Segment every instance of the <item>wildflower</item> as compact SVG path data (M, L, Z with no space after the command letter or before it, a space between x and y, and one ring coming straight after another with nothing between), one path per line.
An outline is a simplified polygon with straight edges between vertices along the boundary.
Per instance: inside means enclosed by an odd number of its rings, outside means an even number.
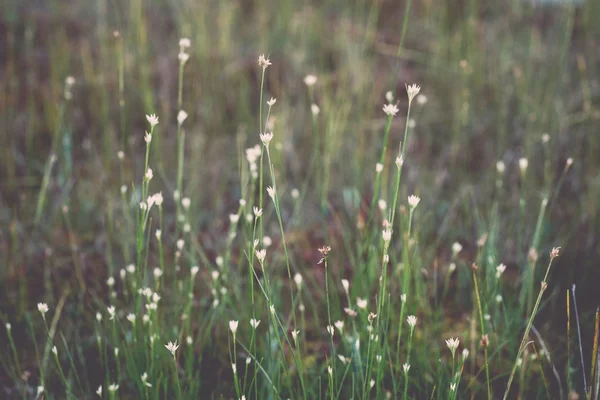
M375 380L373 379L371 379L370 382L370 388L374 388L373 387L375 383Z
M298 189L296 188L295 188L291 190L291 196L293 199L297 199L299 197L299 193L300 194Z
M273 138L273 133L269 133L265 132L260 134L260 138L263 144L268 147L269 144Z
M401 295L401 302L404 303L406 302L407 297L405 293Z
M333 371L332 367L330 366L327 367L328 373L330 375L332 375Z
M184 38L186 37L179 39L179 45L182 50L183 50L190 47L191 45L191 40L188 38Z
M459 242L455 242L454 244L453 242L452 249L453 255L456 256L461 251L463 247L462 246Z
M312 112L313 116L317 116L320 112L320 109L318 105L314 104L312 104L311 107L311 114Z
M382 172L384 167L383 164L379 163L377 163L376 166L375 171L376 169L376 173L380 173Z
M252 319L250 319L250 324L253 329L257 329L258 325L259 327L260 321L261 320Z
M408 201L409 205L411 208L412 209L416 208L420 201L420 199L418 196L412 195L408 197Z
M455 391L456 387L456 384L455 383L451 383L450 386L450 391L453 391L451 392Z
M155 278L159 278L163 275L163 271L159 268L157 267L153 269L153 274Z
M395 116L398 112L399 111L398 107L394 104L387 104L383 106L383 110L385 114L391 117Z
M503 299L502 295L499 294L495 296L495 301L498 303L502 303Z
M346 279L342 279L341 282L345 292L346 292L347 295L349 291L349 281Z
M301 274L297 273L294 276L294 280L299 290L301 287L303 282L303 278L302 278Z
M152 129L153 128L159 123L159 118L154 114L149 114L151 115L146 115L146 118L149 123L150 123Z
M127 320L133 324L135 323L136 318L135 314L131 313L129 313L126 317Z
M506 265L502 264L499 264L496 268L496 278L500 278L500 277L504 272L506 269Z
M102 387L101 385L97 388L96 393L99 397L102 397ZM39 394L38 395L39 397Z
M467 359L469 355L470 352L469 351L467 348L464 348L462 352L462 355L463 361Z
M148 387L152 387L152 383L151 385L148 381L147 382L148 376L147 372L144 372L141 376L141 380L144 385Z
M522 174L523 174L526 172L528 165L528 160L525 158L520 158L519 161L519 167Z
M560 247L554 247L550 253L551 260L559 256Z
M295 343L297 342L297 338L300 331L298 330L293 330L291 333L292 336Z
M231 331L234 336L235 337L238 326L238 321L234 320L231 320L229 323L229 327Z
M336 328L337 328L341 335L343 333L344 323L343 321L339 320L334 323L334 324Z
M6 323L5 326L7 331L10 332L12 327L10 323Z
M271 97L270 100L267 101L267 104L271 107L275 104L277 100L276 99L276 98Z
M182 64L186 63L189 59L189 54L185 52L181 52L178 54L178 58Z
M275 189L273 187L269 186L268 188L267 186L267 191L270 197L274 200L275 194Z
M190 198L186 197L184 197L183 199L182 197L181 203L183 207L186 210L190 208L191 202Z
M38 303L37 306L38 310L42 315L44 318L45 314L49 311L49 308L47 304L45 303Z
M332 325L328 325L326 329L327 331L331 336L333 339L334 334L335 330L334 332L334 327Z
M407 322L408 324L411 328L412 330L416 325L417 321L417 317L413 315L409 315L407 318Z
M169 352L171 352L172 355L175 360L175 353L177 350L179 346L178 344L177 346L177 341L173 342L169 341L165 346Z
M370 314L369 312L368 319L369 323L372 323L377 316L377 314L371 312Z
M382 237L386 245L390 242L392 234L392 233L391 229L387 228L388 229L383 230Z
M394 98L394 95L392 91L387 91L385 94L385 98L389 103L393 102Z
M152 135L146 131L144 137L144 139L146 143L150 143L152 139Z
M119 388L119 385L114 383L110 385L109 385L108 389L111 393L115 393Z
M259 56L258 61L258 65L263 68L263 70L265 69L272 64L269 59L264 56L264 54L263 54Z
M57 347L55 346L53 346L51 350L54 355L57 356Z
M458 347L460 342L458 338L450 338L445 340L447 346L451 352L454 359L455 352Z
M178 112L177 119L179 126L181 126L188 116L188 114L186 111L182 110L181 110Z
M423 105L427 103L428 99L424 94L419 94L416 98L417 102L419 105Z
M378 202L378 206L381 211L385 211L385 210L387 207L387 202L383 199L379 199Z
M573 163L573 158L569 157L566 161L566 166L567 168L571 166Z
M264 249L260 250L256 250L255 253L260 263L263 264L266 256L266 250Z
M144 177L145 177L146 180L149 181L153 178L153 172L151 168L148 168L148 169Z
M270 305L269 308L270 311L273 316L275 313L275 309L274 305Z
M325 258L331 250L331 247L329 246L323 246L318 249L318 250Z
M40 396L44 391L45 390L43 386L42 387L41 385L37 387L36 398Z
M357 297L357 306L362 309L365 309L367 306L368 301L359 297Z
M406 375L409 372L410 368L410 364L406 363L404 363L403 366L403 370Z
M350 362L350 359L345 357L342 355L338 354L338 358L342 363L347 364Z
M135 271L135 265L133 264L129 264L126 268L126 269L128 273L133 274Z
M119 160L123 160L125 155L123 151L118 151L117 156Z
M114 285L115 281L114 277L110 276L107 280L106 282L109 287L112 287Z
M346 307L344 310L346 314L353 318L357 316L357 312L350 308Z
M107 310L109 314L109 318L110 320L114 320L116 312L115 309L115 307L111 305L112 306L107 307Z
M503 174L505 171L505 166L504 162L500 160L496 164L496 169L499 174Z
M315 75L309 74L304 77L304 84L305 82L306 86L311 87L315 85L317 81L317 77Z
M196 275L199 271L199 266L193 266L190 271L191 273L192 278L196 276Z
M272 245L272 241L271 237L267 236L264 236L262 242L265 247L268 247Z
M409 103L412 102L413 98L418 94L419 94L421 87L415 84L411 84L413 85L406 85L406 89L409 100Z
M486 333L485 335L483 335L480 341L480 343L481 347L486 348L489 346L489 337Z

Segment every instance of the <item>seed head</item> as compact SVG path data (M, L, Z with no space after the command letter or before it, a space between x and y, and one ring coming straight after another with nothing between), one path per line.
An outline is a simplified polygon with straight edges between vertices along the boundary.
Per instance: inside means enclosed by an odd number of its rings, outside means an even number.
M257 257L257 258L261 264L263 264L266 256L266 249L261 249L263 250L256 250L255 253Z
M265 132L260 134L260 138L263 144L268 147L269 144L273 138L273 133L269 133Z
M460 342L458 338L450 338L445 341L447 346L450 350L452 354L453 358L455 353L455 352L458 347Z
M264 54L261 54L258 59L258 65L264 69L265 69L272 64L268 58L266 58Z
M415 84L410 84L412 85L405 85L407 93L409 99L409 103L412 102L413 98L418 94L419 94L421 87Z
M393 117L397 114L399 110L397 106L394 104L387 104L383 106L383 110L385 114L391 117Z

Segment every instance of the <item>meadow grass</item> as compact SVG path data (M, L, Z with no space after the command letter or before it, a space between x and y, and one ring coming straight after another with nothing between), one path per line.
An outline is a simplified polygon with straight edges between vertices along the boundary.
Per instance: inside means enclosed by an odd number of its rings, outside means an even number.
M598 346L600 320L597 308L600 167L598 125L600 113L599 5L594 0L561 3L469 1L324 1L268 0L84 2L50 0L42 5L8 1L0 7L0 119L3 123L0 165L0 291L0 397L10 399L217 399L427 399L598 398L600 381Z

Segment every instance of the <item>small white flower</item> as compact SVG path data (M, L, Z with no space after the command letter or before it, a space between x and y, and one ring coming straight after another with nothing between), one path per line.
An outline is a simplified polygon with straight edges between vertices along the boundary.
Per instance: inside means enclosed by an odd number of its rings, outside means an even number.
M125 155L123 151L118 151L117 156L119 160L123 160Z
M102 397L102 387L101 385L97 388L96 393L99 397Z
M455 353L455 352L458 347L460 342L458 338L450 338L445 340L447 346L450 350L452 354L453 358Z
M455 391L456 387L456 384L455 383L451 383L450 386L450 391L453 391L451 392Z
M148 169L145 174L145 176L144 176L147 181L150 181L153 177L153 172L151 168L148 168Z
M183 207L186 210L190 208L191 202L190 198L186 197L184 197L183 199L182 197L181 203Z
M258 219L263 214L263 210L258 208L259 207L253 207L253 212L256 218Z
M499 294L495 296L495 301L498 303L502 303L503 299L502 295Z
M146 118L149 123L150 123L152 129L153 128L159 123L159 121L158 117L154 114L149 114L151 115L146 115Z
M267 104L271 107L275 104L277 100L276 99L276 98L271 97L270 100L267 101Z
M159 229L157 229L155 233L155 236L157 240L161 240L162 231Z
M320 111L320 109L318 105L313 103L312 105L311 103L311 113L315 116L319 115Z
M566 161L566 166L569 167L573 164L573 158L569 157Z
M297 338L300 331L298 330L293 330L291 333L292 336L295 343L297 342Z
M115 383L109 385L108 389L111 393L115 393L119 388L119 385Z
M499 174L503 174L505 171L505 166L504 162L500 160L496 164L496 169Z
M268 58L266 58L264 54L261 54L258 59L258 65L264 69L265 69L272 64Z
M367 307L368 301L365 299L361 299L363 298L358 297L356 301L357 301L357 306L362 309L365 309Z
M44 391L44 387L40 385L40 386L37 387L36 398L40 396ZM99 394L101 397L101 387L100 390L100 394Z
M150 143L152 139L152 135L150 133L146 132L145 131L144 139L146 143Z
M293 199L297 199L299 197L299 193L300 194L298 189L296 188L295 188L291 190L291 196Z
M128 273L133 274L135 271L135 265L133 264L129 264L126 268L126 269Z
M526 171L528 166L528 160L525 158L520 158L519 161L519 167L522 174L523 172L523 175Z
M347 295L349 291L349 281L346 279L342 279L341 282L345 292L346 292Z
M178 58L182 64L186 63L189 59L189 54L185 52L181 52L178 54Z
M460 253L463 247L462 246L459 242L454 242L452 246L452 251L454 256L455 256L459 253Z
M387 207L387 202L383 199L379 199L378 202L378 206L381 211L385 211L385 210Z
M264 236L262 242L265 247L270 247L272 244L272 240L270 236Z
M144 372L141 376L141 380L144 385L148 387L152 387L152 383L151 385L148 381L147 382L148 376L147 372Z
M406 363L404 363L403 366L403 370L406 375L409 372L410 368L410 364Z
M326 329L327 331L331 336L333 338L335 331L333 326L332 325L328 325Z
M419 105L423 105L427 103L428 99L424 94L419 94L416 98L417 102Z
M191 40L188 38L184 38L186 37L179 39L179 45L181 49L185 49L190 47L191 45Z
M111 305L112 306L107 307L107 310L109 314L109 318L110 320L114 320L116 312L115 309L115 307Z
M274 305L270 305L269 308L269 309L272 315L273 314L274 316L275 312L275 308Z
M408 197L408 201L409 205L412 209L416 208L420 201L420 199L418 196L412 195Z
M388 229L383 230L382 237L386 245L387 244L389 243L391 239L392 233L391 229L388 228Z
M188 116L188 114L186 111L182 110L181 109L178 113L177 118L178 124L181 126Z
M450 263L448 268L449 272L450 273L454 272L456 269L456 264L454 263Z
M5 326L7 331L10 332L12 327L10 323L6 323Z
M159 268L157 267L153 269L153 274L155 278L159 278L163 275L163 271Z
M302 275L300 273L296 273L294 276L294 280L299 290L301 288L303 281Z
M412 102L413 98L420 93L420 86L416 85L417 84L413 84L411 85L406 85L406 89L409 100L409 103Z
M373 379L371 379L369 384L371 389L372 387L373 389L373 387L375 384L375 380Z
M404 303L406 302L407 298L406 294L405 293L401 295L401 302Z
M238 326L238 324L239 322L235 320L231 320L230 322L229 320L229 327L233 335L235 336Z
M264 249L260 250L256 250L255 253L257 257L257 258L261 264L263 264L266 256L266 250Z
M257 329L258 325L259 327L260 321L261 320L252 319L250 319L250 324L253 329Z
M309 74L304 77L304 82L306 85L306 86L310 87L315 85L317 81L317 77L315 75Z
M169 341L165 346L167 349L172 355L174 359L175 357L175 353L177 350L179 346L178 344L177 346L177 341L173 342Z
M38 303L37 306L38 310L42 315L43 317L49 310L49 308L47 304L45 303Z
M196 275L199 271L199 266L192 266L190 272L191 272L191 276L193 277L197 276Z
M387 104L383 106L383 110L385 114L392 117L396 115L397 114L399 110L397 106L394 104Z
M466 348L464 348L462 352L462 355L463 361L467 359L469 355L469 350Z
M55 346L53 346L51 350L54 355L57 356L57 347Z
M275 194L275 189L273 187L269 186L268 188L267 186L267 191L269 196L274 200Z
M269 144L273 138L273 133L264 132L266 133L260 133L260 138L263 144L268 147Z
M237 374L237 367L235 363L232 363L232 370L234 375Z
M219 271L216 271L216 270L211 273L212 279L216 281L219 277L220 275Z
M384 168L383 164L379 163L377 163L376 166L375 171L376 169L376 173L380 173L382 172Z
M129 313L126 317L127 320L133 324L134 322L135 324L136 317L133 313Z
M334 323L334 324L336 328L337 328L341 335L343 333L344 323L343 321L339 320Z
M407 317L407 322L411 328L414 328L416 325L417 321L417 317L413 315L411 315Z
M499 277L503 274L506 269L506 265L502 264L499 264L496 268L496 278L501 278Z
M115 280L114 277L110 276L107 280L106 282L109 287L111 287L115 284Z
M395 163L398 169L403 165L404 161L403 157L404 156L400 155L395 159Z
M122 185L120 189L121 193L121 194L125 194L127 191L127 187L126 185Z
M385 99L390 103L394 101L394 95L392 91L387 91L385 94Z

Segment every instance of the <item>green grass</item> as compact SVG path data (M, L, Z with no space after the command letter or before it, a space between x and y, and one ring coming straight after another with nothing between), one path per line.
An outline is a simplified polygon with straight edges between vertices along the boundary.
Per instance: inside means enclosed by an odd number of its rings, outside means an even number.
M0 333L0 397L60 399L102 398L149 399L243 398L252 399L429 399L566 398L574 392L587 399L598 399L598 298L600 150L600 60L598 56L600 6L594 1L547 5L518 1L300 1L296 0L69 2L54 0L38 5L7 1L0 9L0 320L7 326Z

